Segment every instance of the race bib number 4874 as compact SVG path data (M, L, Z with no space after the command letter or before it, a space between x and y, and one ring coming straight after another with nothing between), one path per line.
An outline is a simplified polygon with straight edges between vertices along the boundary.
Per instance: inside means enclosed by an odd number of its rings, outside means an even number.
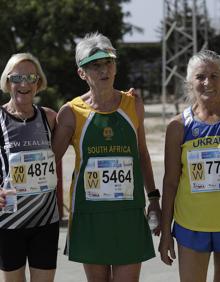
M84 183L86 198L86 200L96 201L100 200L105 201L109 200L113 201L122 200L133 200L133 191L134 187L133 172L133 157L101 157L99 158L90 158L85 169L84 176Z
M32 151L22 152L10 154L9 162L10 168L10 178L11 186L17 190L17 195L27 194L31 194L42 193L47 192L56 188L57 182L56 168L54 155L51 150L40 150L38 151Z

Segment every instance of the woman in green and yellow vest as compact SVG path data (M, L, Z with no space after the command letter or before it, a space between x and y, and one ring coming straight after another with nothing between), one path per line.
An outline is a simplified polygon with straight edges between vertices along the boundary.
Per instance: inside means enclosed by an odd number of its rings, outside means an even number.
M71 187L69 230L68 234L67 251L70 260L83 263L88 281L127 281L139 281L141 263L155 256L151 233L145 214L145 199L144 186L150 200L148 209L148 213L154 210L160 220L159 192L155 186L149 153L146 144L144 126L144 106L140 98L113 88L116 72L116 51L108 38L98 33L86 35L76 46L76 61L80 78L88 84L89 88L88 92L65 104L58 113L54 141L54 148L58 162L62 157L70 143L74 146L76 157L73 181ZM160 231L160 224L152 231L158 236Z

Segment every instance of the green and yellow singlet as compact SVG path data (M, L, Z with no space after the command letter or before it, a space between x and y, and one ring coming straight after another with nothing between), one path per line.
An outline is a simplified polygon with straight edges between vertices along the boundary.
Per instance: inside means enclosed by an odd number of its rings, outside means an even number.
M135 107L135 97L129 96L122 92L120 105L115 111L109 112L99 112L94 110L79 97L76 98L69 102L76 118L76 129L72 140L72 144L76 153L76 158L73 182L71 186L71 208L72 212L101 212L135 208L140 208L145 206L145 199L144 192L137 141L137 129L139 125Z

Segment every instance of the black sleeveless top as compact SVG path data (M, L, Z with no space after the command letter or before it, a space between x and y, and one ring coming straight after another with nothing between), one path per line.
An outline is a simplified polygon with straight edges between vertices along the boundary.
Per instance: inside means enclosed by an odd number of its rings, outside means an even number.
M9 160L10 154L22 151L42 150L47 149L51 150L51 131L44 110L41 108L33 105L35 113L33 117L24 121L15 117L9 113L2 107L0 109L0 148L1 152L0 157L0 186L4 187L4 182L9 174ZM56 189L55 191L34 195L18 196L18 210L14 213L9 214L0 212L0 228L12 229L21 228L27 228L47 225L58 221L59 217L56 196Z

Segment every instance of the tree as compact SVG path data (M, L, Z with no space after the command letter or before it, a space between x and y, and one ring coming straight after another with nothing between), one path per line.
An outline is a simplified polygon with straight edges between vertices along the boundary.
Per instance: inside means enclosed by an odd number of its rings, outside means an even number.
M139 43L121 43L120 48L120 55L119 60L120 66L119 75L120 81L122 88L126 87L128 88L133 87L139 90L144 101L148 99L157 98L161 91L161 43L151 43L141 42ZM126 78L125 73L127 76Z
M30 52L39 59L46 74L48 79L48 89L40 97L40 104L52 107L56 109L67 100L71 98L79 95L85 90L85 86L77 76L74 55L74 51L77 40L83 37L86 33L98 31L109 37L115 46L125 33L133 31L135 27L123 21L128 14L123 14L121 4L131 0L46 0L15 0L11 1L5 0L0 0L0 7L1 14L0 21L0 30L1 44L0 42L1 72L9 58L13 53L22 52Z

